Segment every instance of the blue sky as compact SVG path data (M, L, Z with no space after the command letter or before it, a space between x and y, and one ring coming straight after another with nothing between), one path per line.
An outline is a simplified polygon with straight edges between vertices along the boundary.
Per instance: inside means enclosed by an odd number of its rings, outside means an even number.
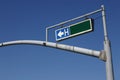
M1 0L0 3L0 42L3 42L15 40L40 40L44 41L45 39L45 31L46 27L68 20L73 18L90 12L101 8L101 5L104 4L106 11L107 26L109 38L111 41L112 48L113 62L115 78L115 80L119 80L120 78L120 58L119 43L120 39L119 34L119 28L120 30L119 23L120 12L119 8L120 6L118 0L63 0L11 0ZM1 47L0 50L0 80L106 80L105 66L104 62L99 60L99 59L88 56L76 54L72 52L62 51L64 50L55 49L47 47L31 45L12 45L14 46ZM103 33L103 29L102 22L101 13L89 17L95 19L95 21L94 32L90 32L90 33L79 36L59 42L59 43L71 45L86 48L97 50L103 50L103 40L104 42ZM55 42L55 37L54 33L55 29L53 29L49 31L49 41Z

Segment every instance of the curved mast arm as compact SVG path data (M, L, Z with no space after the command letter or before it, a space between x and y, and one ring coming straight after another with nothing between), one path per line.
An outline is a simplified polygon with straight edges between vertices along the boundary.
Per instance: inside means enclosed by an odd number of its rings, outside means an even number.
M49 47L60 49L69 51L74 52L80 54L88 55L91 56L99 58L102 60L104 60L101 55L101 52L99 51L88 49L77 47L63 44L59 44L51 42L42 41L32 40L18 40L14 41L11 41L0 43L0 47L8 46L13 45L24 44L37 45Z

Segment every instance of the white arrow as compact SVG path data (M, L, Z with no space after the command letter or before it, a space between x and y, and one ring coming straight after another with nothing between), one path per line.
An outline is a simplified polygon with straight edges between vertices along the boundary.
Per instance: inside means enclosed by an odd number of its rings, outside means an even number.
M61 37L62 37L62 36L64 33L65 32L59 31L58 36Z

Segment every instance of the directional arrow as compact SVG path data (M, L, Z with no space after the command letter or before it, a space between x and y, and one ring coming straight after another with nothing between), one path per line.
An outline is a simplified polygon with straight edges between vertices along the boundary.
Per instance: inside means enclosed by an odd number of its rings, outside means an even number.
M65 32L59 31L58 36L61 37L62 37L62 36L64 33Z

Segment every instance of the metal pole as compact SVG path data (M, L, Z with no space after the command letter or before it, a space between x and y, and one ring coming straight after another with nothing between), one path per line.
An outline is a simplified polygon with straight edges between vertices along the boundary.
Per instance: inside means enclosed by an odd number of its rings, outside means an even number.
M104 41L104 50L106 54L106 63L105 61L106 65L106 76L107 80L114 80L113 66L112 62L112 58L111 49L110 42L108 38L107 32L106 23L105 10L104 5L100 6L102 7L102 16L103 22L104 36L105 40Z
M81 16L79 16L75 18L65 21L55 25L47 27L47 29L50 29L55 27L58 26L71 22L85 17L88 16L89 16L102 11L102 9L98 9L98 10L85 14Z
M46 28L46 43L48 40L48 28Z
M68 51L74 52L78 54L82 54L94 57L96 57L104 61L104 58L101 57L102 54L101 51L92 50L90 49L82 48L74 46L67 45L63 44L59 44L51 42L42 41L32 40L18 40L14 41L11 41L0 43L0 47L8 46L13 45L25 44L34 45L41 45L42 46L55 48Z

